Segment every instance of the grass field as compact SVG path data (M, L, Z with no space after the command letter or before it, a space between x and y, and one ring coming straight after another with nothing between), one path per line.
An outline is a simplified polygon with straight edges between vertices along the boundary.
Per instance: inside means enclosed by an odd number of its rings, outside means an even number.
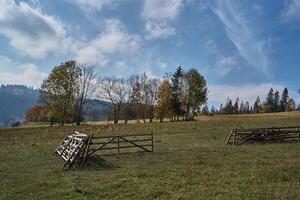
M238 127L264 127L300 125L300 113L294 112L292 113L256 115L201 117L195 122L179 122L143 124L111 125L107 126L99 125L83 125L75 129L89 133L108 135L113 134L154 131L155 153L143 153L125 154L101 157L107 162L100 162L85 169L80 169L65 171L61 169L63 162L57 157L52 157L52 152L66 133L74 128L70 126L62 127L45 127L0 129L0 199L230 199L300 199L300 143L268 144L256 144L236 146L224 145L231 128ZM79 177L80 192L74 190L75 176Z

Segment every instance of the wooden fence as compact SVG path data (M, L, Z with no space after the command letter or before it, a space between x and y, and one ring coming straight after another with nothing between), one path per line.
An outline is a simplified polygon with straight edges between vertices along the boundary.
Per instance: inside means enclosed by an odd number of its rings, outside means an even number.
M150 134L134 134L124 135L110 136L106 136L98 137L92 136L92 140L90 144L90 150L88 155L92 155L94 153L99 152L103 155L104 154L112 154L126 152L125 150L131 149L148 152L153 152L154 148L153 135L152 133Z
M67 169L71 168L73 164L83 165L85 163L89 156L98 152L102 155L105 155L119 153L124 153L129 152L128 148L134 151L138 151L153 152L154 148L153 133L149 134L131 134L127 135L105 136L99 136L89 135L74 131L68 134L57 147L54 152L55 155L59 155L64 161L63 169Z
M232 129L227 140L226 144L238 145L246 143L264 142L285 142L300 141L300 126L294 126L292 127L284 127L262 128L249 128L251 129L238 128Z

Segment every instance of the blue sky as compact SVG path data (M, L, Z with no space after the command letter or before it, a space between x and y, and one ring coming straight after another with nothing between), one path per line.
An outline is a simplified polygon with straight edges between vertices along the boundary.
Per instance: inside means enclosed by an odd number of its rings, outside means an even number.
M245 100L253 101L258 95L264 97L271 86L281 91L285 87L289 88L291 96L298 100L297 90L300 86L299 76L300 72L300 0L238 0L107 0L29 0L25 1L0 0L0 84L24 84L38 87L45 76L50 72L52 68L60 63L70 59L74 59L80 62L95 65L100 75L128 76L133 73L147 72L151 76L162 77L165 72L173 72L178 65L182 65L183 69L196 68L206 78L210 92L208 101L212 104L217 104L225 101L228 96L232 98L240 97Z

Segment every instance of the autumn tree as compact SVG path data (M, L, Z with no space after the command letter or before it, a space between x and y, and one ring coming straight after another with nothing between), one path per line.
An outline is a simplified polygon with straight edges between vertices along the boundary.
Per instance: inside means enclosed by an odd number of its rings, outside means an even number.
M109 77L105 77L101 78L100 76L99 83L99 92L98 96L101 100L110 102L111 109L114 123L117 124L120 118L120 112L123 105L125 101L127 94L126 86L126 82L123 78Z
M200 75L196 69L190 69L185 75L187 90L187 94L183 95L187 95L186 110L188 117L194 119L197 109L198 109L207 102L207 92L208 90L206 86L206 82L203 76L201 74Z
M126 93L127 93L125 97L125 102L123 106L122 113L123 117L125 121L125 124L127 124L129 119L137 116L136 115L135 109L132 103L133 99L132 100L133 96L134 88L138 82L139 80L139 76L137 75L131 75L127 78L126 83Z
M157 118L162 122L166 117L170 117L172 110L171 90L168 80L163 80L163 81L159 88L158 89L157 99L156 114L156 118Z
M160 80L155 78L151 78L149 82L149 100L148 105L149 103L148 110L148 115L150 122L152 122L154 117L155 117L155 110L156 102L158 93L159 83L160 85Z
M97 84L96 80L97 74L95 71L95 66L80 65L79 67L80 71L79 84L79 89L76 100L76 125L80 125L81 121L83 121L83 117L87 109L87 107L88 99L93 97Z
M294 100L295 99L290 98L289 99L285 107L285 111L288 111L286 112L291 111L297 110L296 109L296 104Z
M76 95L79 91L80 83L79 76L80 78L80 68L77 66L76 61L68 61L54 68L50 74L43 82L41 86L41 100L48 106L50 110L49 114L51 118L50 122L53 123L53 118L60 121L62 126L66 122L70 122L74 121L74 113L75 109Z
M30 122L47 122L49 121L49 117L48 116L49 110L48 106L44 105L40 105L36 104L38 105L34 105L27 109L27 111L25 113L25 121Z

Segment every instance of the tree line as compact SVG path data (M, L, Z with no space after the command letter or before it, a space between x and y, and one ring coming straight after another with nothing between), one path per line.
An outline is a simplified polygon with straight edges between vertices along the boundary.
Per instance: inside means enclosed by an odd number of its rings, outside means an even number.
M289 93L287 88L284 88L283 92L280 94L278 90L276 90L275 93L273 88L271 88L268 93L266 98L265 101L261 102L261 98L258 96L255 101L253 105L250 105L249 101L244 101L237 97L235 101L233 101L229 98L227 98L225 105L221 104L219 110L218 110L213 107L212 107L210 111L207 105L205 105L202 109L202 113L207 115L209 114L213 115L214 114L240 114L261 113L284 112L289 111L293 111L297 109L296 106L294 99L289 97Z
M84 115L87 109L88 99L98 99L106 102L109 107L107 115L115 124L122 120L126 123L130 120L135 119L143 120L144 124L148 119L151 123L155 118L162 122L167 118L171 120L192 120L200 110L201 106L207 102L207 91L206 82L204 78L196 69L192 69L185 71L179 66L175 72L166 74L163 78L154 78L149 76L145 73L132 75L126 78L111 76L101 76L96 73L95 67L77 63L78 62L72 60L61 64L53 69L49 75L43 82L40 89L40 97L39 104L28 109L25 115L27 121L48 121L52 126L54 122L60 122L62 126L65 123L76 123L78 126L84 119Z

